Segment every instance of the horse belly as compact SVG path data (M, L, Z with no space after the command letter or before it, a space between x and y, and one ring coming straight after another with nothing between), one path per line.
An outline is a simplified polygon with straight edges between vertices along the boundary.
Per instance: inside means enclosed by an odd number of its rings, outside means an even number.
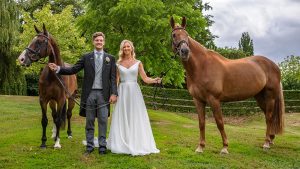
M266 79L263 77L249 76L251 77L245 78L246 77L240 78L234 77L236 78L229 80L233 83L224 83L224 91L221 98L222 101L235 101L244 100L254 96L260 92L265 86L266 82Z

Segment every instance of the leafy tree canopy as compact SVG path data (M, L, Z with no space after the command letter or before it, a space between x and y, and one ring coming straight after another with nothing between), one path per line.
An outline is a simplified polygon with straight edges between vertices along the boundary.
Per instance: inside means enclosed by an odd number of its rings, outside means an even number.
M79 32L75 25L75 19L72 14L73 6L68 6L63 9L61 13L53 14L51 11L51 5L48 4L39 11L34 12L32 18L28 12L23 12L24 23L22 26L23 32L20 36L19 42L17 46L17 50L20 51L24 50L34 37L35 37L36 33L34 29L34 25L41 29L44 22L46 27L49 32L55 39L59 46L62 59L70 63L74 63L82 54L88 50L85 44L85 38L80 36ZM45 65L35 64L27 70L39 71L41 67Z
M169 24L170 17L173 16L178 23L181 23L181 16L187 16L187 30L190 36L194 38L205 30L207 26L207 22L200 9L195 6L195 0L112 0L104 0L100 1L96 0L86 0L87 6L86 14L80 18L79 25L87 38L91 40L91 35L95 32L100 31L104 32L106 36L106 47L109 53L114 54L117 58L120 42L124 39L128 39L134 42L138 59L142 61L147 72L152 76L157 76L170 69L164 79L164 83L172 84L181 88L184 81L184 70L177 60L172 59L173 53L171 50L171 41L170 36L171 32L171 28Z
M19 0L18 3L21 8L32 16L33 16L33 13L38 10L42 10L43 6L46 4L50 4L51 6L51 10L53 14L57 14L62 12L64 8L65 8L69 5L72 5L73 7L72 12L73 10L73 14L75 17L81 15L83 12L83 0Z
M286 57L283 62L280 63L279 66L281 70L282 81L283 87L286 90L290 90L294 89L295 90L299 90L300 88L300 56L295 56L291 55Z
M231 47L229 48L230 47L225 47L223 48L217 48L216 51L225 57L229 59L238 59L243 58L249 55L243 51L242 50Z

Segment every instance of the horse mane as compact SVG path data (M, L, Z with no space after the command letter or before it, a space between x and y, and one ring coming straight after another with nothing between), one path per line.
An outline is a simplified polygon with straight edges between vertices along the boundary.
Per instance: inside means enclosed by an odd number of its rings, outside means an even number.
M48 32L48 36L50 40L51 45L53 48L53 52L55 52L55 54L57 62L58 65L63 66L64 64L63 60L60 55L60 50L58 46L58 44L54 37L49 33ZM53 53L52 56L54 57Z
M215 56L221 59L222 60L231 60L223 56L219 53L211 49L206 48L206 47L191 37L189 35L189 40L190 40L201 48L202 48L202 51L203 49L205 53L210 56Z

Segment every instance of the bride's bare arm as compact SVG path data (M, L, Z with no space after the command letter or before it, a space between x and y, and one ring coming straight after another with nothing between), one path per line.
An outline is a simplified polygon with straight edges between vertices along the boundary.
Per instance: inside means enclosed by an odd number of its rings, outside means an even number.
M140 62L139 65L139 74L144 82L148 84L156 83L160 83L161 82L161 78L158 77L154 78L148 77L145 72L144 69L142 62Z
M120 82L120 77L119 68L117 66L116 75L116 83L118 87Z

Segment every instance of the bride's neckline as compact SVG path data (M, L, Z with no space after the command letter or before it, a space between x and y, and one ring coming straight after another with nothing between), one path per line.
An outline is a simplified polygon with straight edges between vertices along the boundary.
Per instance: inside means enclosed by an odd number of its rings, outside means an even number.
M121 65L123 64L118 64L121 66L127 69L129 69L135 65L135 64L139 62L140 61L134 61L136 62L128 67Z

